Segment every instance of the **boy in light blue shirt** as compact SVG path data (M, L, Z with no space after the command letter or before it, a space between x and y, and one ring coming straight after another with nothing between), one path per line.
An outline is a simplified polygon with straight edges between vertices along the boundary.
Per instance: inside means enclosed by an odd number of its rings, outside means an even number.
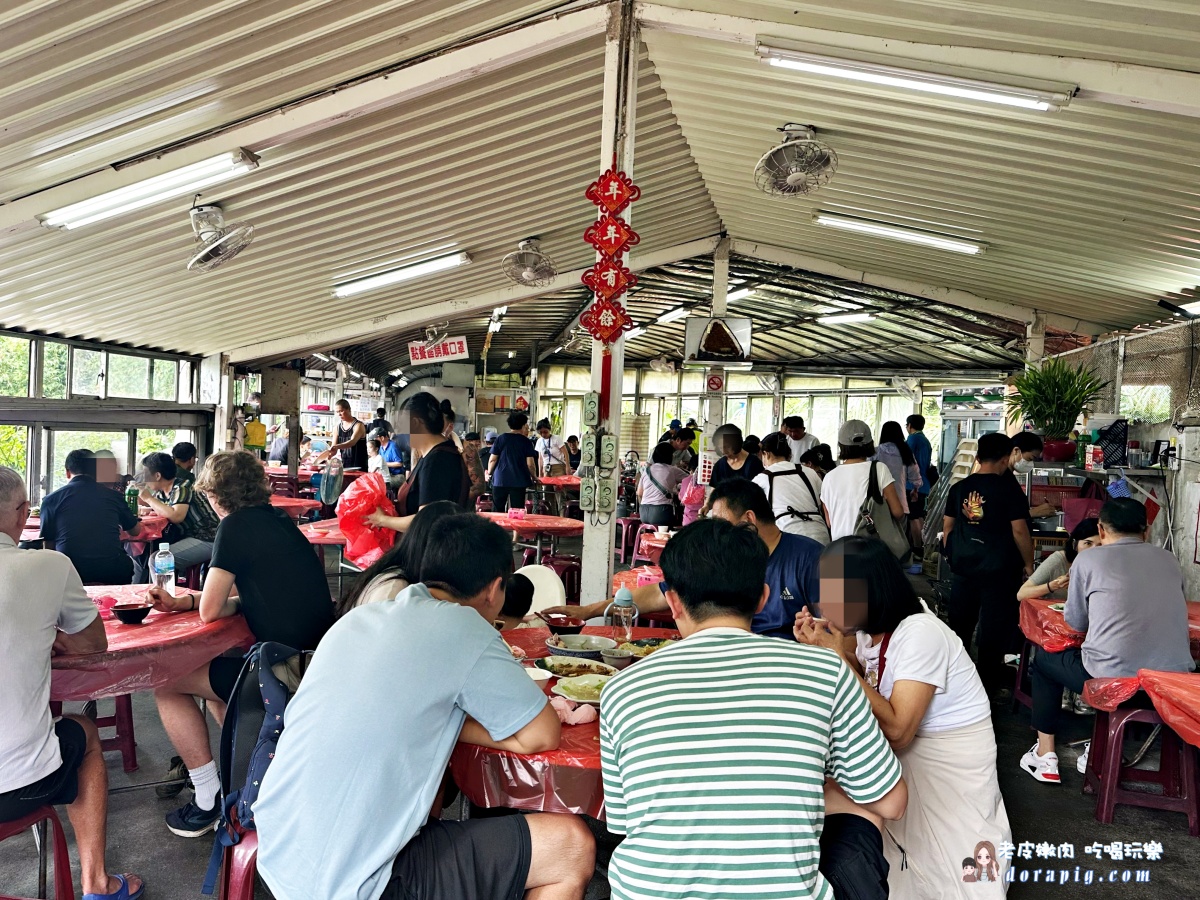
M588 828L575 816L543 814L453 822L428 819L454 746L458 740L524 754L557 748L561 725L546 697L515 662L490 622L500 613L512 567L512 540L496 525L472 514L440 520L431 536L423 565L424 583L409 587L393 601L358 607L326 633L285 716L285 727L254 812L259 836L258 870L278 900L437 900L472 896L521 897L526 890L552 885L581 898L593 871L594 843Z

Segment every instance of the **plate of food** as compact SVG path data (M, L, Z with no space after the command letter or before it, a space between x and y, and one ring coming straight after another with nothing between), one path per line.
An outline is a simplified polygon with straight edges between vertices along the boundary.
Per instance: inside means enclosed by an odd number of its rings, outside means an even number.
M553 655L581 657L600 661L600 650L616 648L616 642L611 639L593 635L554 635L546 640L546 645Z
M588 675L599 675L610 676L616 674L616 668L606 664L576 657L562 656L551 656L535 660L534 665L549 672L556 677L570 678Z
M1065 603L1061 602L1057 602L1049 605L1049 609L1053 611L1061 613L1065 611Z
M601 693L605 685L609 680L609 676L603 675L585 675L571 678L562 678L551 688L551 692L574 702L598 706L601 698Z
M672 644L677 643L677 639L667 638L645 638L620 644L618 649L628 650L633 653L634 657L639 659L647 656L656 651Z

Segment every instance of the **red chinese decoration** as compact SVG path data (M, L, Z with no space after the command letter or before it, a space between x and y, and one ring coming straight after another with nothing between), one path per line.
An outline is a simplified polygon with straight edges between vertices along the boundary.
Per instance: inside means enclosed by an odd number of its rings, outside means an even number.
M600 404L602 411L607 409L612 380L610 344L634 324L618 298L637 283L637 278L623 262L623 254L640 240L639 236L621 217L621 213L633 202L640 198L641 190L623 171L617 171L615 154L612 166L587 188L586 197L601 210L600 216L585 232L584 239L598 252L599 260L584 273L581 280L595 294L595 301L581 316L580 323L593 337L604 345L601 378Z

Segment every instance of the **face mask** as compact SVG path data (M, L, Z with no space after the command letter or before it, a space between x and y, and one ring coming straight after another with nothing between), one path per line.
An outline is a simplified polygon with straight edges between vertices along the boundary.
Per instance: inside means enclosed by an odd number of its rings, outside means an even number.
M1033 462L1023 459L1014 464L1013 469L1018 473L1027 473L1032 471L1035 467Z

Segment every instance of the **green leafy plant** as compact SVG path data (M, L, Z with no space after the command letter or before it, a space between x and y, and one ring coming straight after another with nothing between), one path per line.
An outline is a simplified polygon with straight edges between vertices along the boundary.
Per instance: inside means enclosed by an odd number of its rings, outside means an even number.
M1047 359L1040 369L1029 369L1014 380L1016 392L1005 398L1010 421L1030 421L1046 440L1062 440L1068 438L1080 416L1090 412L1089 405L1101 396L1110 383L1088 368L1076 368L1061 359Z

